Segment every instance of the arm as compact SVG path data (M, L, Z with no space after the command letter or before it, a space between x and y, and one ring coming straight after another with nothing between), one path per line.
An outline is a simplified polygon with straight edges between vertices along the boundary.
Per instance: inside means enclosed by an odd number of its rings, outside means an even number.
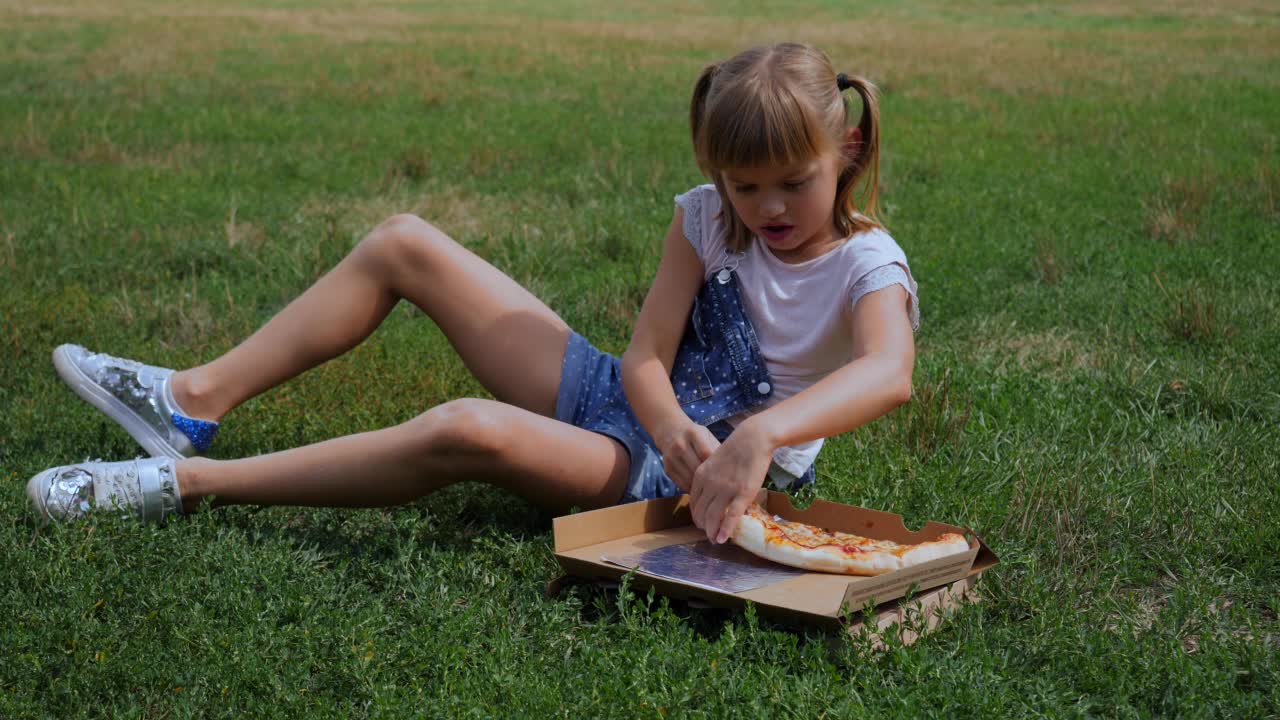
M678 404L670 379L671 368L695 297L703 281L703 269L695 251L683 234L683 210L678 207L664 239L664 248L655 279L645 299L630 343L622 358L622 376L625 393L636 415L663 455L665 472L677 485L686 491L690 490L694 469L720 445L707 429L691 421Z
M694 522L706 531L709 539L719 543L728 539L764 481L774 450L780 447L840 434L872 421L909 400L915 352L913 336L907 310L907 293L901 286L895 285L862 296L853 310L854 360L800 393L742 422L724 443L694 474L691 496Z

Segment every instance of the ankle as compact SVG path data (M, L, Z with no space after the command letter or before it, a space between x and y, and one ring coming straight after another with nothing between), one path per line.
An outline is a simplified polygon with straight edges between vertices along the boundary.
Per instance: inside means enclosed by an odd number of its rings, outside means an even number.
M170 379L170 389L174 399L185 414L191 418L219 422L229 409L219 402L215 384L198 368L174 372Z
M185 514L197 511L209 495L202 471L216 462L205 458L193 457L177 461L174 466L175 479L182 504L182 512Z

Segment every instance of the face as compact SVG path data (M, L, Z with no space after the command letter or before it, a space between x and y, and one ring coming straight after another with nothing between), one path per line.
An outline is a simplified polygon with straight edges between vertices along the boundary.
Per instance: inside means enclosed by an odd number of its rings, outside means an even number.
M833 212L838 175L841 161L838 153L829 153L810 160L783 167L743 168L726 169L723 173L724 182L731 204L745 225L765 242L774 255L785 262L796 263L818 257L836 243Z

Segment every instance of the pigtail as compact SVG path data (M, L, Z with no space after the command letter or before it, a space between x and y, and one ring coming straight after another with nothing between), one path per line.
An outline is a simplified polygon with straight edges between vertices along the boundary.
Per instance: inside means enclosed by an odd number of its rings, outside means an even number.
M862 102L862 112L858 125L861 135L861 142L856 155L844 171L837 204L842 207L854 207L877 225L880 152L880 126L877 88L865 78L854 76L847 78L847 85L858 93ZM854 192L861 185L855 198ZM855 228L841 228L846 231Z
M694 150L699 166L705 169L702 133L704 129L705 114L707 101L714 78L719 73L722 63L717 62L706 66L695 83L690 109L690 129Z

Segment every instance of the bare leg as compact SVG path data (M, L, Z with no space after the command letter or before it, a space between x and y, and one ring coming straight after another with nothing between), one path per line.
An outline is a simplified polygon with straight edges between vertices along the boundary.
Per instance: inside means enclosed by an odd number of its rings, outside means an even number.
M312 445L246 459L223 461L194 458L178 462L177 471L185 509L194 510L205 497L215 496L218 504L292 505L370 507L404 503L461 480L479 480L509 490L549 510L560 513L574 506L587 508L612 505L620 499L628 477L629 457L624 447L609 438L502 403L487 400L467 399L441 405L400 426L339 438Z
M180 406L193 416L215 421L244 401L354 347L369 335L402 297L411 301L438 324L475 377L499 400L545 416L553 416L568 328L558 315L517 283L428 223L411 215L397 215L375 228L338 265L242 343L210 363L174 374L171 387Z
M625 448L608 438L552 419L569 328L553 311L502 273L415 216L395 216L374 230L335 268L240 345L208 364L175 374L173 388L179 404L192 415L216 420L241 402L353 347L374 330L400 298L409 299L437 323L473 374L499 401L461 400L441 405L402 425L257 457L226 461L195 458L178 462L178 480L186 510L193 509L207 496L223 504L342 506L384 506L406 502L462 479L476 479L504 488L551 510L611 505L621 499L630 462Z

